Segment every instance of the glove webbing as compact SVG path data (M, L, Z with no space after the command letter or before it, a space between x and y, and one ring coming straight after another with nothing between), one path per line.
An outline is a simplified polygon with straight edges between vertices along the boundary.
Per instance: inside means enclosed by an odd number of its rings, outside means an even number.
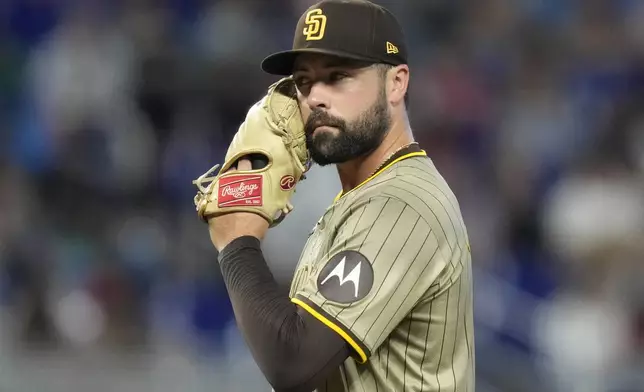
M305 179L305 174L309 167L308 160L306 165L302 164L300 158L297 154L295 146L293 144L294 140L298 139L300 135L292 135L284 131L282 136L284 144L287 148L291 156L300 170L303 172L301 180ZM296 105L296 93L294 92L289 95L295 100L289 102L287 105L283 106L280 112L276 113L279 120L278 127L282 132L288 123L289 119L284 114L284 112L293 113L292 105ZM272 107L270 102L273 98L273 95L270 95L267 103L267 107ZM299 112L299 106L296 111Z

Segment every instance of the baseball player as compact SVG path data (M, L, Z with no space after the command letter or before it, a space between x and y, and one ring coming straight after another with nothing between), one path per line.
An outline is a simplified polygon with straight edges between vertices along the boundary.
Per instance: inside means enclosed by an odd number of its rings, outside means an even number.
M211 239L219 254L218 259L239 326L258 365L275 391L330 392L474 391L474 349L471 257L467 233L456 198L430 158L414 141L406 110L409 71L405 39L396 18L385 8L363 0L325 0L307 9L297 24L292 50L269 55L261 65L267 73L283 76L251 110L233 140L219 175L208 178L209 172L195 181L200 190L195 200L200 217L208 221ZM263 257L260 242L269 228L278 224L294 208L288 203L295 187L304 177L311 160L321 165L335 164L343 188L309 235L294 275L288 296L279 289Z

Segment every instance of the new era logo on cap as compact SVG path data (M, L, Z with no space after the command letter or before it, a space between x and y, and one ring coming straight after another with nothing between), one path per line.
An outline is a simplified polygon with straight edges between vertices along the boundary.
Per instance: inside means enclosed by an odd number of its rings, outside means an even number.
M386 43L386 52L389 54L394 54L399 53L399 49L395 45L388 41Z

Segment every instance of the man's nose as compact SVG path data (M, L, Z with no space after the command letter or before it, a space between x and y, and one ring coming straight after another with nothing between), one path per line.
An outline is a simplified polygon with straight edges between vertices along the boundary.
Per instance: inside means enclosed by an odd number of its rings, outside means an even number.
M328 92L325 87L323 83L316 83L311 86L307 99L307 103L311 110L320 109L330 109L330 102Z

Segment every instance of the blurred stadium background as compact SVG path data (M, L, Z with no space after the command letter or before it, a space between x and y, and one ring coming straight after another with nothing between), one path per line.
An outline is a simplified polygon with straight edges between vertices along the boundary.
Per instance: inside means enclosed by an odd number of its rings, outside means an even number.
M1 0L0 5L0 392L269 391L236 329L205 226L194 216L192 179L223 158L227 144L248 108L274 79L259 70L259 62L270 51L290 47L295 21L312 0ZM478 392L564 391L605 392L644 392L644 0L381 0L404 22L412 56L411 116L415 134L458 194L471 237L476 275L477 371ZM264 246L275 275L286 286L307 233L340 188L333 168L315 168L296 194L294 214L270 234Z

